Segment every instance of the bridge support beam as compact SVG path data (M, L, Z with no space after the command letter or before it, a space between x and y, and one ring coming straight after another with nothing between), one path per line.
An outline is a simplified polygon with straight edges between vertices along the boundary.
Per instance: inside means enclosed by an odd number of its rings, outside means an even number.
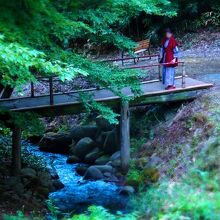
M129 102L125 101L123 102L121 102L121 108L120 131L120 136L121 154L121 168L123 173L127 173L129 169L130 151L130 137L129 118Z
M13 132L12 135L12 173L14 176L19 175L21 168L21 128L16 126L13 126L12 131Z

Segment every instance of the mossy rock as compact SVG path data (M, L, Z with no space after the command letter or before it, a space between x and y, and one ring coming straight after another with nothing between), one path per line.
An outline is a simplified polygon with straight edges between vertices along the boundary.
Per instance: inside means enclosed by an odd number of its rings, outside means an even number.
M68 157L66 162L69 164L79 163L80 161L80 160L77 156L73 155L72 155Z
M93 125L86 125L84 126L76 126L71 129L70 134L71 138L76 142L77 142L83 138L88 137L93 139L93 137L94 139L98 130L97 126Z
M99 148L95 147L97 148L95 148L90 152L86 155L84 159L86 163L94 163L96 159L100 157L103 153L104 152L101 152Z
M138 159L135 161L137 167L142 169L146 166L149 161L149 158L147 157L142 157Z
M143 172L143 176L145 180L145 181L154 183L158 181L160 176L159 170L155 168L151 167L143 169L142 174Z
M36 191L40 194L44 196L45 197L47 197L48 196L50 192L48 188L46 187L39 186Z
M83 176L84 176L84 175L86 172L88 168L88 166L86 165L79 165L81 166L77 166L75 170L78 175Z
M136 189L138 189L141 184L140 180L136 179L129 179L127 180L126 180L125 184L128 185L129 185L135 188Z
M110 160L110 157L108 155L104 155L95 160L95 164L98 165L103 165L107 164Z

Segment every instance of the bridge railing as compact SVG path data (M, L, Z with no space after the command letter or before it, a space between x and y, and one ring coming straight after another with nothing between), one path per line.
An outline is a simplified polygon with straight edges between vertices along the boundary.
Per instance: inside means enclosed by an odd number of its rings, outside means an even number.
M185 63L183 62L175 62L173 63L156 63L147 65L137 66L129 66L124 68L127 69L148 69L154 67L158 67L158 80L161 81L162 81L162 68L165 66L174 65L181 66L182 68L181 76L180 76L182 79L182 88L185 88L186 86L186 74Z
M124 57L120 58L106 59L102 61L105 62L116 62L121 61L122 66L124 66L124 61L126 61L133 60L135 65L140 59L150 58L149 59L156 57L155 58L159 59L159 55L157 54L153 54L151 55L146 55L138 56Z
M47 82L49 86L49 99L50 105L53 105L54 103L54 82L57 81L55 80L60 81L56 75L52 76L38 77L36 78L38 82ZM170 64L170 63L151 63L153 64L139 66L137 65L129 66L125 67L125 66L122 68L129 69L148 69L154 67L158 67L158 76L157 80L160 81L162 81L162 67ZM176 63L172 63L173 64L177 64L182 67L182 73L180 77L182 78L182 88L185 88L186 84L186 75L185 66L184 62L174 62ZM30 95L32 98L36 97L35 92L35 88L34 82L31 82L30 89ZM120 58L105 60L105 62L111 62L125 60L130 60L134 58L128 57L126 58ZM156 57L159 61L159 55L144 55L146 56L141 56L135 58L137 59L153 57ZM89 88L91 89L86 89L86 91L90 90L94 90L96 88ZM149 82L151 81L147 81L145 82Z
M104 62L117 62L122 61L122 64L123 68L128 69L148 69L154 67L158 67L158 80L161 81L162 81L162 67L165 66L172 64L173 65L181 66L182 68L181 76L182 80L182 88L185 88L186 84L186 76L185 63L183 62L178 62L180 61L173 63L160 63L160 55L158 54L154 54L152 55L148 55L129 57L121 58L117 58L104 60ZM145 58L157 58L157 63L153 63L146 65L136 65L124 67L124 61L134 60L134 64L137 64L140 59L144 59Z

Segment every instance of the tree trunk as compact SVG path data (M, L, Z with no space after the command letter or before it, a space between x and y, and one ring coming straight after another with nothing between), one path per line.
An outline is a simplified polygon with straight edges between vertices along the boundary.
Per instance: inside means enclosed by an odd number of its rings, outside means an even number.
M21 128L14 126L12 130L13 131L12 136L12 174L16 176L17 175L20 173L21 167Z
M127 173L129 169L130 150L130 138L129 119L129 103L127 102L122 102L121 105L121 113L120 130L120 134L121 152L121 168L123 173Z
M14 89L9 86L6 86L3 91L2 96L1 94L1 99L8 98L10 98L12 94Z

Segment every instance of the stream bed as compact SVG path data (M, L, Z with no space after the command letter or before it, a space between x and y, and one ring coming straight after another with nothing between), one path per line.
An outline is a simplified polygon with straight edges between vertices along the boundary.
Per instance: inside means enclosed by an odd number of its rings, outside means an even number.
M118 212L116 211L126 212L126 207L128 203L128 197L119 193L121 188L121 187L115 184L102 181L84 181L81 176L78 175L75 170L78 164L67 164L66 162L67 156L58 154L43 152L39 150L38 146L28 145L28 151L32 154L41 157L46 163L49 168L54 167L59 177L60 181L64 184L64 188L55 192L49 194L49 198L59 209L63 214L74 213L81 213L85 211L89 206L94 205L102 206L108 209L112 212Z

